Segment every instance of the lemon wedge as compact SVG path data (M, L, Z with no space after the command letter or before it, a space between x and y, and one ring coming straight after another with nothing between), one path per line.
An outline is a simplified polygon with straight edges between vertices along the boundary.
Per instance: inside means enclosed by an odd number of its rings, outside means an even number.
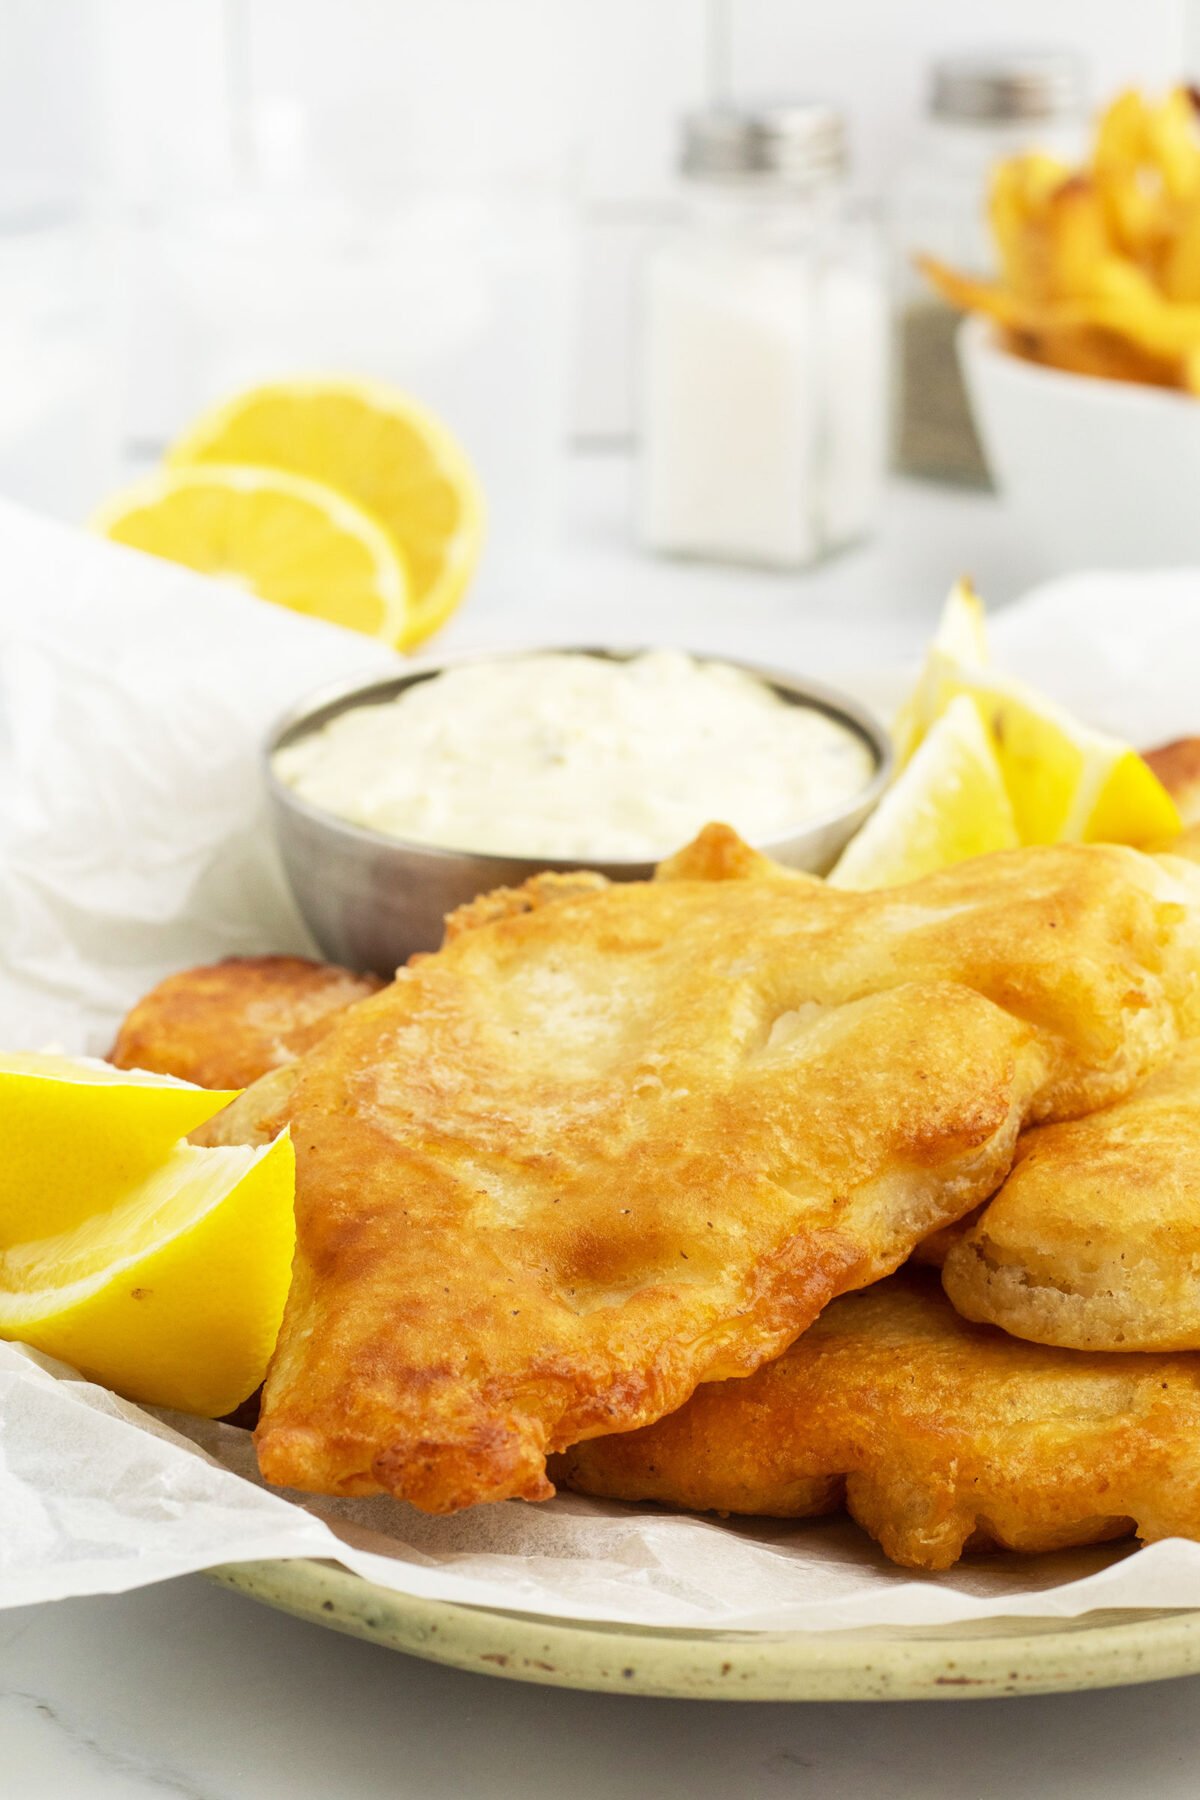
M898 712L892 726L898 765L903 768L950 698L946 685L954 675L985 668L989 661L984 605L965 577L956 582L945 603L912 694Z
M460 602L476 564L483 532L484 506L479 485L466 455L446 427L406 395L379 384L331 379L291 379L251 389L205 415L168 453L171 466L244 463L285 470L321 481L348 497L380 522L401 554L409 576L413 602L394 641L412 649L442 625Z
M234 1410L262 1381L282 1318L294 1244L294 1158L287 1135L262 1148L176 1146L156 1168L129 1187L114 1204L55 1234L8 1243L0 1252L0 1336L17 1339L76 1368L85 1376L135 1400L212 1418ZM29 1219L38 1217L37 1193L29 1194ZM57 1146L45 1145L46 1164Z
M29 1053L0 1056L0 1215L0 1249L17 1238L47 1236L68 1229L90 1214L107 1208L160 1163L180 1140L228 1105L237 1091L204 1090L162 1075L116 1069L99 1061Z
M111 539L236 584L266 600L393 644L406 637L410 620L409 582L404 564L383 527L350 499L320 482L275 469L215 465L160 471L105 504L93 518L93 526Z
M1100 842L1146 845L1182 829L1176 806L1159 780L1131 746L1108 734L1083 725L1065 710L1018 681L1001 677L990 668L982 604L966 582L959 582L951 592L912 694L898 714L893 729L899 766L903 769L937 721L961 698L973 700L991 740L1021 843Z
M1125 742L1080 724L1071 714L1019 683L987 676L947 675L943 689L951 705L955 696L969 696L978 708L994 746L1022 843L1101 842L1143 845L1182 829L1176 804L1142 758Z
M994 748L975 705L968 697L953 700L924 738L911 760L842 854L828 878L831 885L856 889L879 888L903 883L963 861L1017 845L1020 840Z

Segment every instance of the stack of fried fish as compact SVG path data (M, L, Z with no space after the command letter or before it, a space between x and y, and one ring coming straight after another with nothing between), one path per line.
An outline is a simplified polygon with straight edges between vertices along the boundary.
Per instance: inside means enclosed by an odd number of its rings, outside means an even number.
M297 1161L297 1255L285 1321L262 1398L257 1455L270 1482L327 1494L388 1493L430 1512L553 1494L555 1482L588 1494L728 1513L804 1518L845 1506L897 1563L940 1570L981 1544L1039 1551L1122 1536L1200 1535L1200 858L1185 838L1162 854L1082 845L1013 849L883 892L848 892L779 868L715 825L644 884L546 875L452 915L442 950L413 960L388 986L290 959L258 959L172 977L133 1010L112 1058L222 1086L258 1078L206 1131L207 1141L258 1142L290 1127Z

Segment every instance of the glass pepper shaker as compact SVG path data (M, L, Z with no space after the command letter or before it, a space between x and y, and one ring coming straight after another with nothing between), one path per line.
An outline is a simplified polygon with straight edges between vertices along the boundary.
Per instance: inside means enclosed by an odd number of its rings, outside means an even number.
M1071 52L1042 51L941 59L931 66L927 112L894 197L891 225L897 317L897 385L894 451L895 465L905 473L982 486L989 480L957 361L955 342L959 315L930 290L912 260L923 252L960 270L988 277L995 267L987 220L988 183L992 168L1001 160L1035 149L1073 161L1082 151L1086 120L1083 65Z

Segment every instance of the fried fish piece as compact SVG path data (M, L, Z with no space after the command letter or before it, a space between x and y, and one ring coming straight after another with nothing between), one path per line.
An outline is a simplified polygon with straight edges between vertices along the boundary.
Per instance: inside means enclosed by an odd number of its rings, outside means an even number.
M259 1132L290 1126L296 1148L298 1248L291 1296L266 1388L257 1446L269 1481L332 1494L387 1491L432 1512L510 1497L547 1498L546 1453L592 1435L636 1427L679 1407L699 1382L746 1374L784 1349L838 1292L879 1279L937 1226L965 1214L998 1186L1028 1119L1076 1115L1123 1093L1172 1050L1200 960L1200 872L1119 849L1074 846L1017 851L946 871L907 888L852 894L811 879L617 883L479 925L399 974L394 984L348 1011L266 1099L253 1089L234 1105Z
M1193 1041L1124 1100L1079 1121L1039 1127L1023 1136L1012 1173L967 1234L947 1252L943 1274L945 1289L958 1312L1034 1342L1103 1351L1200 1349L1200 1042Z
M582 870L562 873L546 871L531 877L519 887L502 887L481 895L457 908L445 917L443 947L467 932L506 918L515 917L581 894L596 891L610 885L604 876L593 871ZM421 952L409 962L421 960Z
M261 1076L307 1052L324 1035L342 1012L383 985L375 975L356 975L343 968L293 956L269 955L231 958L169 976L139 1001L123 1021L107 1059L118 1067L171 1075L208 1088L247 1087Z
M683 1409L642 1430L579 1444L551 1462L553 1478L580 1493L630 1501L651 1500L702 1511L804 1518L845 1506L894 1562L919 1570L945 1571L967 1550L1000 1547L1025 1552L1056 1550L1135 1534L1145 1542L1173 1535L1200 1538L1200 1357L1190 1356L1089 1355L1022 1343L958 1317L927 1272L907 1272L835 1301L787 1352L746 1379L701 1387Z
M658 865L654 878L659 881L688 880L724 881L735 880L805 881L810 878L803 872L784 866L767 855L745 843L731 827L723 823L709 823L691 843Z
M915 1264L938 1269L942 1268L952 1247L965 1237L983 1211L982 1207L974 1212L943 1226L916 1245L909 1260Z

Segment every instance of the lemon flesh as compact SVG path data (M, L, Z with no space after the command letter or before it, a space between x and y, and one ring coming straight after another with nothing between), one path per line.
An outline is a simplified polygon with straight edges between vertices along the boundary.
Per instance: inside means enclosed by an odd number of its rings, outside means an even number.
M0 1219L0 1251L17 1240L45 1237L67 1230L89 1215L114 1205L120 1196L158 1166L180 1140L231 1102L237 1091L204 1090L161 1075L118 1070L100 1062L31 1053L0 1056Z
M352 381L296 379L252 389L206 415L169 452L172 467L212 463L247 463L313 478L348 496L381 524L405 561L413 602L393 642L412 649L442 625L461 600L478 560L485 510L479 485L466 455L444 426L408 397L383 385Z
M264 1148L195 1148L181 1143L112 1206L54 1234L10 1245L0 1253L0 1336L15 1338L74 1367L86 1377L137 1401L213 1417L233 1411L262 1381L281 1324L294 1245L294 1157L285 1135Z
M1162 784L1132 747L1121 740L1083 725L1065 710L1019 682L1001 677L990 670L982 604L966 583L960 581L950 595L916 685L892 726L898 761L902 770L935 724L960 697L973 701L990 737L1021 843L1106 842L1142 846L1177 833L1182 828L1177 808Z
M1020 841L1002 774L989 736L971 699L953 699L873 813L847 847L828 878L831 885L856 889L880 888L907 882L974 857L1016 846Z
M964 695L972 698L991 736L1022 843L1103 842L1143 845L1182 829L1176 805L1146 763L1125 742L1082 725L1068 713L1018 683L954 674L943 683L945 702Z
M905 765L941 711L947 698L946 683L953 675L986 668L990 660L983 603L965 578L953 586L944 606L912 694L898 712L893 723L893 738L899 767Z
M237 584L266 600L392 644L406 636L410 614L409 583L405 567L386 531L358 505L326 485L278 470L216 465L159 472L111 500L94 516L93 525L110 539Z

